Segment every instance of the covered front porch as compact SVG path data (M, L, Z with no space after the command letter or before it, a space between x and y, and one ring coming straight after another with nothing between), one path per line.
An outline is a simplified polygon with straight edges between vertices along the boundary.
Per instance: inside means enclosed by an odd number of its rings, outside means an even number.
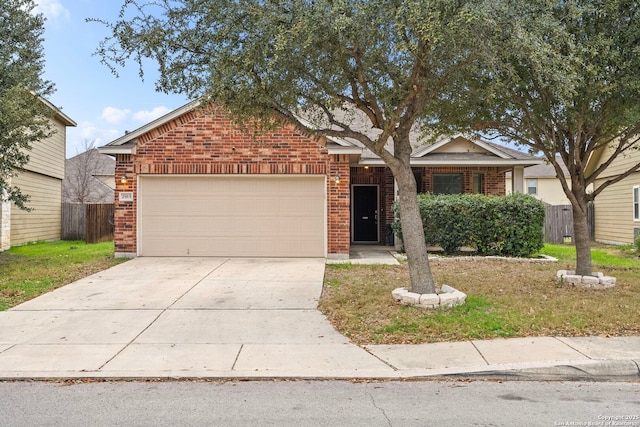
M464 135L443 138L433 143L422 143L417 133L411 137L414 148L410 159L418 193L449 194L466 194L503 195L507 194L506 181L507 172L511 174L511 193L524 193L524 167L544 163L543 160L510 148ZM393 205L398 192L397 184L391 172L381 158L355 140L334 139L330 139L328 147L329 154L349 156L349 175L348 184L350 245L366 244L371 245L394 245L394 238L391 228L394 218ZM339 174L335 182L340 182Z
M394 245L394 237L390 227L394 219L393 205L396 198L397 185L389 169L385 167L362 165L351 165L350 172L351 213L350 217L351 245ZM413 167L418 193L449 194L467 194L506 195L506 172L522 176L523 167L509 168L474 166L462 167L444 166L428 167ZM524 192L522 178L514 181L513 192ZM514 186L519 182L520 187Z

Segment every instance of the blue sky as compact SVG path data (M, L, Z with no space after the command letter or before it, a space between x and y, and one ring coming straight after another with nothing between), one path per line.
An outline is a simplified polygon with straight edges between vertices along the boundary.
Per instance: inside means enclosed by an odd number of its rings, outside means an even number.
M101 146L123 135L125 131L132 131L154 119L189 102L183 95L169 95L157 92L154 85L157 75L155 64L145 69L145 81L141 81L136 63L131 63L119 71L119 77L114 76L108 68L100 63L100 59L92 55L99 43L108 33L103 25L91 22L85 22L85 18L98 18L113 22L119 11L123 0L36 0L38 9L47 19L45 23L44 46L46 63L44 77L55 84L56 92L48 99L79 125L74 128L67 128L67 158L83 152L83 141L95 141L95 146Z

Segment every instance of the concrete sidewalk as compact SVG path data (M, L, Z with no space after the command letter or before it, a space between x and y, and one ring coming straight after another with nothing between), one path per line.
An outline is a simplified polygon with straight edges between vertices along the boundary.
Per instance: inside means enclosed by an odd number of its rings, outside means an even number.
M395 379L448 377L621 380L640 380L640 337L604 338L557 338L547 337L431 344L358 347L336 331L316 307L321 293L325 259L138 258L61 288L0 314L0 379L101 378L256 378Z
M462 342L409 345L386 345L366 347L372 354L394 367L403 378L448 376L470 378L485 378L559 380L640 380L640 337L616 337L612 338L592 337L535 337L488 340L477 340Z

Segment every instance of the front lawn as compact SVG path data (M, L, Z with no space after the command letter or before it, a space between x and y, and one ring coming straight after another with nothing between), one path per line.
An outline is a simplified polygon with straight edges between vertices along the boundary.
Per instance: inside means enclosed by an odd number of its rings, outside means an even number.
M41 242L12 248L7 251L0 253L0 311L5 310L33 298L67 284L125 261L121 258L117 259L113 257L114 249L112 242L89 244L79 241L57 241L55 242Z
M409 286L407 266L327 265L324 288L320 308L339 331L359 344L380 344L417 343L505 337L548 336L639 335L640 330L640 261L629 249L598 245L594 252L594 270L617 277L617 285L607 291L556 285L555 278L557 269L574 269L575 249L569 246L547 244L541 252L560 258L559 263L541 264L493 260L449 259L431 259L431 265L437 285L447 284L468 294L466 305L459 307L429 311L396 303L390 296L393 288Z

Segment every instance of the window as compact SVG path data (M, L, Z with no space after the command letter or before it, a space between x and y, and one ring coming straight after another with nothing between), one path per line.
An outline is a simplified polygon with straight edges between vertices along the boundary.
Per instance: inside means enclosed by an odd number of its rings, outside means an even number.
M463 174L433 174L433 190L434 194L463 194Z
M527 194L533 195L537 195L538 192L537 191L538 184L537 179L528 179L527 182Z
M474 174L473 177L473 193L478 194L484 194L484 174Z
M633 217L634 221L640 221L640 186L634 186L633 189Z

